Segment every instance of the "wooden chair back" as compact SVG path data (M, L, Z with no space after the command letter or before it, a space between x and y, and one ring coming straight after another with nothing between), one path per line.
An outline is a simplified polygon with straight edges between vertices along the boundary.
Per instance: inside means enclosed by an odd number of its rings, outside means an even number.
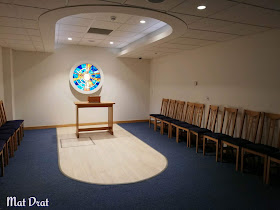
M202 119L205 105L204 104L200 104L196 103L194 105L194 114L192 122L192 124L197 126L201 127Z
M177 101L177 104L176 113L174 117L174 118L178 120L182 120L183 116L184 107L185 105L185 101Z
M160 114L162 115L166 115L167 113L168 107L169 99L167 99L163 98L162 101L161 109Z
M5 113L4 104L2 100L0 102L0 126L1 126L7 122L6 114Z
M234 134L238 109L234 108L230 108L224 107L224 109L221 120L220 133L226 134L230 136L233 136Z
M168 117L172 117L171 118L174 116L176 109L176 100L174 100L170 99L169 106L168 107L168 111L166 116Z
M215 128L217 121L218 112L219 108L218 106L211 105L210 104L209 109L206 122L205 127L206 128L212 131L213 132L215 132Z
M186 111L185 109L185 114L182 120L183 120L188 123L191 124L192 124L194 111L194 103L188 102L187 101Z
M260 130L261 132L259 136L259 142L266 145L278 148L280 148L280 114L264 113L262 113L261 122L261 128Z
M256 142L256 138L259 126L259 122L261 114L261 112L259 112L248 110L244 110L241 120L240 130L239 137L250 141L254 143Z

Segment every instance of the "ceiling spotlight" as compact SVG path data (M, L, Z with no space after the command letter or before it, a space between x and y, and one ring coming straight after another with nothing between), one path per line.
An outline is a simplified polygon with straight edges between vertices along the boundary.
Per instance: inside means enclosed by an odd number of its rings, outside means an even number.
M198 10L202 10L206 9L206 6L202 5L201 5L197 7Z
M115 43L111 41L110 44L113 45Z
M67 37L69 38L67 39L71 41L73 39L71 37Z
M141 21L139 22L143 24L147 22L145 20L141 20Z

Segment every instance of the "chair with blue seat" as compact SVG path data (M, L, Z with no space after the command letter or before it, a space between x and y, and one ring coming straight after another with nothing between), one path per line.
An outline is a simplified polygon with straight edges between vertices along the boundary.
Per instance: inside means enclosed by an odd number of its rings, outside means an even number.
M218 113L219 107L217 106L211 105L210 104L209 109L206 122L205 124L205 128L195 127L193 127L189 128L190 135L188 135L189 139L189 144L191 145L191 138L193 134L196 138L196 154L198 151L199 141L203 136L204 133L210 132L214 132L217 120Z
M193 103L193 107L191 110L191 105L189 108L190 110L187 109L186 118L185 122L174 123L174 125L176 128L176 139L177 143L179 142L179 138L180 132L185 132L187 135L187 147L189 147L189 128L194 127L200 127L201 125L204 109L204 104Z
M182 119L181 121L173 121L171 124L171 130L173 130L173 126L176 130L176 142L179 143L180 130L182 132L184 131L180 129L184 125L191 125L192 123L194 112L194 105L196 104L189 102L187 102L187 105L185 109L185 114L183 114ZM172 135L171 136L172 138Z
M154 125L154 128L155 132L157 128L157 124L156 117L161 116L165 116L167 114L168 108L169 99L167 99L163 98L162 101L161 107L160 114L150 114L149 121L149 127L151 127L152 120Z
M259 120L261 115L261 112L254 111L248 110L244 110L243 114L241 118L240 127L239 137L237 138L227 138L221 139L220 152L220 159L222 163L224 149L225 150L226 148L226 150L234 148L236 151L236 171L238 171L239 159L240 151L244 145L249 144L255 143L256 141L258 129L260 128L259 124ZM226 145L226 147L223 146Z
M0 133L0 139L1 141L5 141L6 143L7 148L10 154L9 156L12 157L14 156L14 152L15 150L14 145L15 137L15 133L10 133L12 132L8 133L8 132L6 133Z
M218 162L218 159L219 147L221 139L224 139L229 137L233 137L235 129L236 120L238 111L238 109L224 107L224 109L223 113L221 117L221 121L219 133L208 132L203 134L203 155L205 155L205 151L206 145L208 142L208 141L213 142L215 142L216 146L216 162Z
M14 142L15 144L15 149L17 149L17 145L19 145L24 135L24 121L22 120L15 120L7 121L6 115L4 107L4 105L3 101L0 101L0 113L1 129L5 130L6 129L14 129L16 134L16 141Z
M163 134L165 125L167 124L163 122L167 122L167 120L169 120L173 119L173 118L176 113L176 111L177 101L175 100L170 99L168 107L168 110L166 116L158 116L154 118L156 119L158 123L159 121L160 129L160 133Z
M280 147L280 114L264 113L263 112L261 119L260 139L258 143L256 144L246 144L242 146L241 155L241 170L243 173L244 163L244 156L245 154L249 154L263 158L264 167L263 174L263 181L265 182L268 180L266 179L267 171L268 157L270 157L274 154L280 151L279 149ZM272 156L272 160L274 160L273 158ZM270 160L271 162L271 157Z
M174 123L182 122L184 118L184 108L186 103L183 101L177 101L177 105L176 112L174 119L167 120L168 124L168 137L171 138L172 138L173 128L175 128L171 125Z

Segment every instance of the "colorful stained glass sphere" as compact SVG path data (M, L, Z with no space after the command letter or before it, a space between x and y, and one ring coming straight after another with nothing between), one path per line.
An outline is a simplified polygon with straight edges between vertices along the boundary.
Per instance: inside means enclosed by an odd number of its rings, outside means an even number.
M84 63L79 63L73 66L70 73L70 82L73 88L79 92L85 94L91 94L99 90L103 84L104 78L103 72L102 72L101 68L97 67L97 66L92 64L89 62L82 62Z

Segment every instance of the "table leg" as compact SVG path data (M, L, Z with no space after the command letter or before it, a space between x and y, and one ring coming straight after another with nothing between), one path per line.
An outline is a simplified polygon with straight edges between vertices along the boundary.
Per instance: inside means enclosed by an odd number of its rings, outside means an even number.
M77 104L76 106L76 135L78 139L79 137L79 112Z
M109 133L113 135L113 106L109 106L108 109L108 121Z

